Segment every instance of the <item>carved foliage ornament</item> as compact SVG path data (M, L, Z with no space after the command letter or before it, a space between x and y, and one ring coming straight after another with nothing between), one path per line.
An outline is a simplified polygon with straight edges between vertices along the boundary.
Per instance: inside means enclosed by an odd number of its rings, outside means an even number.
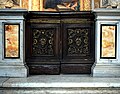
M68 49L68 55L71 56L76 56L80 55L78 56L89 54L89 37L88 39L89 35L89 31L88 33L89 29L67 29L67 32L68 36L67 34L68 40L67 38L68 43L67 41L68 45L67 43Z
M54 47L54 42L53 38L54 38L55 29L50 29L52 28L48 29L33 29L32 36L33 40L32 38L32 55L35 56L47 56L45 55L49 56L47 55L53 55L54 53L54 49L53 51Z

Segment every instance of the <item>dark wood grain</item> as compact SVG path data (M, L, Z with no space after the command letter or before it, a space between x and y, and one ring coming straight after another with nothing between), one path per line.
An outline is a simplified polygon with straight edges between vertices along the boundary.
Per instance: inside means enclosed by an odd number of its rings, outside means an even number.
M60 74L60 65L28 65L29 67L29 71L30 75L44 74L50 74L51 75L56 74Z
M30 11L26 17L26 30L25 34L26 46L26 53L25 55L27 64L29 68L30 74L59 74L61 73L66 74L70 73L75 74L73 73L83 74L87 74L91 73L91 67L93 64L95 59L95 53L94 49L95 49L94 25L94 17L93 13L89 11L77 12L42 12ZM34 32L35 34L38 30L39 32L39 36L38 38L34 37L33 39ZM37 44L33 45L33 40L35 40L39 41ZM38 49L33 51L33 48Z
M61 73L64 74L90 74L91 72L91 70L92 64L86 64L82 63L84 64L61 64Z

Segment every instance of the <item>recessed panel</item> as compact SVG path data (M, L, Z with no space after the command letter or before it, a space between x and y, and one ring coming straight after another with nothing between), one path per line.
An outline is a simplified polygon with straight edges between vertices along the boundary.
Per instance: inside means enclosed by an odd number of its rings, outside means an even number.
M19 58L19 25L17 24L5 24L4 27L4 57L7 58Z
M115 25L101 25L101 46L100 44L101 48L101 58L116 58L116 39L117 35L116 37L117 30L117 26Z
M32 32L32 56L54 56L54 43L55 39L54 41L55 34L55 31L57 31L53 28L46 28L48 29L43 28L39 28L37 29L33 29Z

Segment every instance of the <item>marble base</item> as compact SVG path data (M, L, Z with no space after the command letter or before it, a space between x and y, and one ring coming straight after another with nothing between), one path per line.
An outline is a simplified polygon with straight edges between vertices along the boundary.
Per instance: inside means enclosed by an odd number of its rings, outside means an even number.
M99 64L94 64L92 68L92 76L94 77L98 77L96 76L101 77L120 77L120 65L116 64L101 64L97 63Z
M14 65L16 66L0 66L0 76L3 77L27 77L28 73L28 67L23 65L24 66L18 66Z
M0 87L2 87L4 82L8 80L10 78L1 78L0 76ZM0 94L2 94L1 92Z

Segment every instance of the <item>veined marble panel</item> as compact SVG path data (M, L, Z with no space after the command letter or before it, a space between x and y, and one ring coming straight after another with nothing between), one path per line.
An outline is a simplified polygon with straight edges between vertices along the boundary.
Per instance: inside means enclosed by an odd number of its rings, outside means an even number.
M7 64L7 62L11 62L10 64L16 64L15 62L21 62L21 65L23 65L22 61L23 62L23 51L24 51L23 44L24 44L23 35L24 32L23 31L25 31L23 30L24 23L23 20L2 20L0 21L1 22L1 26L2 26L1 32L2 32L1 35L2 37L1 37L1 42L0 43L1 43L1 48L0 51L2 54L0 54L0 57L1 59L0 62L6 62L5 64ZM21 50L20 50L20 58L17 59L6 59L4 58L4 24L19 24L20 25L20 48ZM5 19L5 18L4 18ZM9 64L8 65L9 65Z

